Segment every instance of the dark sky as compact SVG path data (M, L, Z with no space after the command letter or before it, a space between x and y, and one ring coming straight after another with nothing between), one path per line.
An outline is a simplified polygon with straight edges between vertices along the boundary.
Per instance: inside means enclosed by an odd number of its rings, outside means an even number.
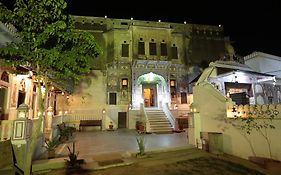
M218 0L207 0L203 1L197 0L169 0L171 1L163 0L159 1L155 0L132 0L128 1L116 0L111 1L105 0L96 1L94 0L67 0L68 4L68 12L74 15L95 16L101 17L106 15L110 18L116 18L129 19L132 17L139 20L146 20L157 21L160 19L164 22L174 22L183 23L183 21L187 21L188 23L201 24L217 25L221 24L224 28L225 36L229 36L235 49L237 54L244 56L253 52L254 51L259 51L279 56L281 56L281 0L259 0L254 1L246 0L241 1L237 0L226 0L222 1Z

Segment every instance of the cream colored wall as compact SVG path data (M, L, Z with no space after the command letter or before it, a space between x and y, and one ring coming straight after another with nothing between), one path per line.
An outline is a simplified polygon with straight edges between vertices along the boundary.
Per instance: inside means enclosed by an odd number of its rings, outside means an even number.
M199 117L195 116L194 121L195 119L195 139L200 139L200 131L207 132L218 132L223 133L223 149L225 153L234 155L246 159L250 156L254 156L247 141L243 136L240 131L232 126L232 125L235 120L233 119L226 118L226 104L227 100L223 100L224 98L223 96L219 97L216 89L210 87L205 85L199 85L193 88L194 103L199 111L198 116ZM281 141L280 137L281 129L281 113L273 123L277 128L269 132L271 137L273 158L281 160ZM254 131L250 138L254 146L257 156L264 156L268 157L268 151L266 143L264 139ZM259 121L262 122L262 120Z
M85 87L80 90L79 91L79 86L78 86L73 94L69 96L69 99L66 98L67 94L63 95L65 96L59 95L57 98L57 111L68 111L68 113L85 114L91 114L95 115L102 116L102 109L106 108L106 101L107 95L105 89L106 91L106 81L105 83L106 78L101 71L97 70L95 70L90 77L91 79L91 83L89 87L84 86L80 84L80 88L81 86Z

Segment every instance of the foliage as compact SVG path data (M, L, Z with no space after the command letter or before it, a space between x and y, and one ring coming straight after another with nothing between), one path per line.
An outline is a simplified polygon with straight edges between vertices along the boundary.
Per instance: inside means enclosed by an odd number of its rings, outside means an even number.
M43 146L49 151L54 150L56 149L54 148L57 148L60 143L59 142L57 138L55 138L51 140L45 140L45 144L47 144Z
M69 160L67 160L67 162L69 166L69 167L73 168L81 166L80 165L79 160L77 159L79 152L76 153L75 150L75 142L73 142L72 152L71 150L68 145L67 147L69 151L69 155L68 153Z
M145 155L145 141L144 136L140 136L136 138L137 144L138 144L139 152L140 153L136 154L142 156Z
M66 125L63 121L63 123L57 125L59 130L60 140L66 139L66 140L70 139L68 138L71 137L76 130L76 128L74 127L66 126Z
M25 1L21 0L16 0L15 7L11 10L7 9L4 5L0 4L0 9L1 13L0 18L1 22L12 24L17 29L21 42L7 44L7 46L0 49L0 56L5 59L5 63L15 66L25 66L36 71L40 68L37 74L50 77L56 79L67 77L73 80L77 83L85 73L89 73L91 68L93 65L94 58L102 52L97 44L93 35L87 32L75 31L72 18L66 12L67 3L63 0L41 0L43 1L29 0Z
M29 175L32 160L32 156L37 144L38 138L42 132L41 128L43 117L44 106L43 95L41 91L41 85L45 85L47 93L49 83L54 82L61 85L60 88L63 90L69 89L69 82L77 84L84 75L90 72L96 57L102 52L91 33L74 30L73 19L66 11L67 3L63 0L16 0L13 9L8 9L5 5L0 2L0 21L4 23L13 25L17 31L17 35L19 38L19 42L15 42L7 43L5 47L0 47L0 61L1 65L10 66L17 68L22 67L35 72L35 79L37 80L38 92L38 96L39 112L42 114L38 116L38 120L34 120L34 124L32 130L32 136L25 162L24 169L24 174ZM60 83L63 79L66 83Z
M257 106L254 106L254 111L248 113L247 117L236 117L235 119L239 121L239 123L234 125L237 128L248 135L251 135L253 131L255 131L261 136L265 139L267 144L270 158L272 158L271 145L270 136L268 132L269 132L269 130L275 129L275 127L272 123L273 120L278 113L275 112L276 109L272 111L268 109L264 112L261 110L262 111L258 112ZM249 143L253 152L253 145L251 145L251 143L249 139L246 140L249 142ZM245 138L247 138L245 134Z

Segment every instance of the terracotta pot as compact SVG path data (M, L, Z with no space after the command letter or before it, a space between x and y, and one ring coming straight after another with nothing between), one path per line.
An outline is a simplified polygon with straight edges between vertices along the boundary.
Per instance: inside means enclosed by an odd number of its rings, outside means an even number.
M112 130L113 129L113 125L109 125L109 129Z
M56 156L55 151L55 150L48 150L48 159L55 158L55 154Z

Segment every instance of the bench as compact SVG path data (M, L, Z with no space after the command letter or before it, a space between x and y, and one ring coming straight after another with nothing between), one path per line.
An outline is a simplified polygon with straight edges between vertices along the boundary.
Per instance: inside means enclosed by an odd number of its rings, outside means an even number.
M94 126L99 126L101 131L102 129L102 120L80 120L79 129L79 131L81 131L83 127Z
M0 141L0 174L7 175L14 174L12 175L19 174L24 174L23 170L19 168L17 163L16 160L15 155L12 144L10 140L5 140L7 141Z

